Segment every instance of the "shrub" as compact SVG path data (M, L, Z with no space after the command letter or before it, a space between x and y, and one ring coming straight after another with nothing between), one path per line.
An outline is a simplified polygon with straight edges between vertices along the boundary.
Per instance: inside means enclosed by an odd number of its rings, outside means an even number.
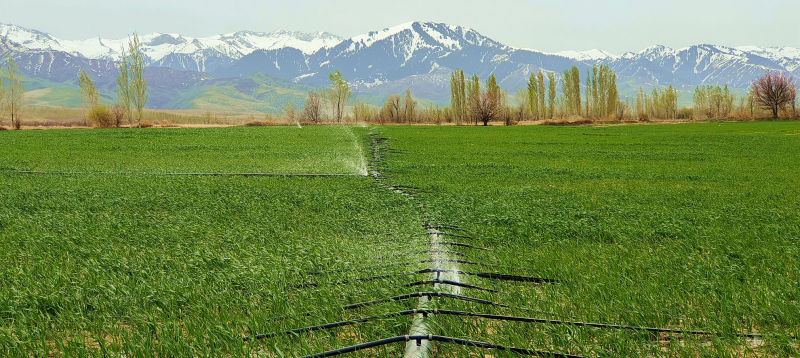
M564 119L547 119L541 122L541 125L564 126L575 126L595 124L595 120L590 118L582 118L575 120L571 121Z
M88 118L91 125L95 128L109 128L115 125L116 121L115 117L111 110L108 106L102 105L94 105L90 110L88 114Z
M153 124L151 121L147 120L141 120L140 123L140 127L143 128L149 128L153 126Z
M677 115L677 119L692 119L694 118L694 114L692 109L691 108L683 107L685 108L681 108Z
M169 128L180 127L176 124L171 122L172 121L162 119L162 120L159 121L159 126L163 128Z
M122 108L119 104L114 105L114 106L112 111L115 118L115 123L116 127L120 127L121 124L124 119L124 112Z
M243 125L250 127L261 126L272 126L276 125L275 123L270 121L264 120L252 120L247 122Z
M0 131L7 131L8 129L8 128L1 126L0 127Z

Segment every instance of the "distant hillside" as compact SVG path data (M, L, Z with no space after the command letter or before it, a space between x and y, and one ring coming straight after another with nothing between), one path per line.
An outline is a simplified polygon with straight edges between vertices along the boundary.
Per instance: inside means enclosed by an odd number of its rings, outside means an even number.
M469 28L439 23L412 22L344 39L328 33L309 34L284 31L261 33L244 31L205 38L194 38L176 34L148 34L140 36L148 65L146 73L149 83L151 108L218 108L230 106L269 112L277 111L287 102L302 104L303 92L315 87L328 87L328 73L337 69L349 80L357 97L379 106L389 94L403 94L407 88L423 103L446 104L449 100L449 74L458 67L468 75L477 74L482 80L494 73L502 88L512 93L525 85L530 74L541 70L558 74L572 66L578 66L583 77L592 64L607 64L617 72L621 96L632 94L640 87L648 91L654 87L672 85L681 91L680 103L689 103L693 87L704 84L723 85L742 91L756 78L767 71L780 71L800 77L800 49L785 47L768 48L752 46L730 47L704 44L678 49L656 46L618 56L598 49L549 53L504 45ZM0 24L0 54L13 53L25 75L55 83L53 90L37 92L37 96L53 103L71 103L68 88L76 86L77 73L83 67L97 83L103 97L113 99L115 64L123 40L93 39L72 41L59 39L49 34L12 25Z

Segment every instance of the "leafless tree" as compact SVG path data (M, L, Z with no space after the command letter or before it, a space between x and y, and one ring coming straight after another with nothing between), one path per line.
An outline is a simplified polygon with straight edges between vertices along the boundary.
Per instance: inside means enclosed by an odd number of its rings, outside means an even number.
M501 106L498 105L498 99L496 95L488 91L484 91L479 94L479 98L474 101L474 105L470 107L471 115L478 120L482 122L484 126L487 126L489 122L495 119L499 113Z
M312 91L314 90L308 92L305 104L304 111L305 116L314 123L320 122L321 118L322 100L320 94L316 91Z
M751 90L756 101L762 108L772 111L773 118L778 118L779 111L786 108L796 97L797 89L791 77L781 73L767 72L764 76L758 79L758 81L754 82Z
M402 122L401 113L401 95L390 95L387 99L383 106L381 115L387 119L391 122L395 122L397 123Z
M119 104L115 104L112 109L112 113L113 113L115 119L115 123L116 127L120 127L121 124L124 119L125 114L124 110Z

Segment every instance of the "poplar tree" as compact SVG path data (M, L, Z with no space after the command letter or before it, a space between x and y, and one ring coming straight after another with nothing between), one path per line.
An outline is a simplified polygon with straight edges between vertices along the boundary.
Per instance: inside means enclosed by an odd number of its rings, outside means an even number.
M568 69L563 72L561 80L562 84L562 89L565 101L565 106L567 110L567 114L571 114L572 110L574 106L573 102L574 98L574 91L573 86L572 73L571 69Z
M586 117L591 117L591 105L590 107L591 98L590 94L591 88L591 82L590 78L591 78L589 71L587 67L586 85L585 98L585 104L586 108L585 109Z
M6 85L2 79L2 66L0 66L0 125L2 124L2 120L4 117L3 113L5 112Z
M616 112L617 106L620 101L619 94L617 90L616 81L616 74L607 67L607 75L608 81L607 85L608 89L607 100L607 114L613 114Z
M548 93L549 118L553 118L555 108L556 92L556 85L555 74L551 71L548 75L549 84Z
M577 66L572 66L572 77L573 83L572 85L574 93L573 103L574 109L574 114L580 115L581 111L581 104L580 81L580 72Z
M597 117L600 116L599 109L600 98L598 94L598 71L596 63L593 67L592 74L592 109L593 117Z
M22 82L22 76L10 53L7 56L7 66L5 71L0 79L1 84L4 79L7 83L7 87L2 90L3 94L0 98L3 108L10 116L11 120L11 124L14 129L21 129L21 118L25 105L25 94L26 88ZM5 84L0 87L5 87Z
M341 122L343 117L344 108L349 103L349 99L353 96L347 80L343 79L339 70L335 70L328 75L331 82L331 88L326 93L329 101L330 101L333 108L333 113L337 122Z
M451 103L452 113L456 122L460 124L465 119L466 105L466 98L464 72L457 68L451 75Z
M93 82L88 75L85 70L81 69L79 73L79 85L82 102L85 108L89 109L97 105L99 101L99 93L95 86Z
M404 101L404 113L406 121L410 124L414 121L415 115L415 110L417 103L411 95L410 89L407 89Z
M474 120L475 125L477 125L479 118L472 114L479 112L479 110L481 99L481 86L480 81L477 75L473 75L469 82L466 84L467 90L467 95L468 111L472 116Z
M122 53L122 57L118 67L119 72L116 79L117 85L115 89L117 96L117 103L122 109L124 114L128 121L130 127L132 127L133 120L132 111L132 94L127 53L124 46L122 46L121 53Z
M137 109L137 121L140 128L143 117L143 109L148 99L147 88L147 81L144 77L144 57L140 49L138 34L135 31L133 37L129 42L130 66L130 77L129 81L130 87L130 96L132 105Z
M536 119L540 118L539 117L538 96L538 82L535 73L531 72L527 87L528 103L529 110L532 116Z
M543 118L547 117L545 103L545 94L544 75L541 69L539 69L538 76L538 100L539 118Z
M459 70L458 73L459 91L458 96L460 103L460 111L458 114L461 121L467 121L467 101L466 82L465 75L463 70Z
M607 70L605 65L600 65L599 69L598 80L599 106L599 116L604 119L608 114L608 75Z

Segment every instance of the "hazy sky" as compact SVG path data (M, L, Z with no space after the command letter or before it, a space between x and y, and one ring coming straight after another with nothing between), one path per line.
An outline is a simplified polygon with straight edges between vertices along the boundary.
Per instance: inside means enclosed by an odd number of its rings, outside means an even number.
M38 0L34 1L3 1L0 22L14 24L47 32L64 39L80 39L92 37L121 38L135 30L140 33L163 32L199 37L242 30L265 31L279 30L326 31L345 37L385 28L409 21L434 21L471 27L484 35L506 44L549 52L598 48L617 54L640 50L651 45L660 44L676 48L702 43L732 46L744 45L800 47L800 0L701 0L621 1L445 0L411 0L391 1L369 0L299 0L285 1L263 0L148 0L128 1L106 0Z

